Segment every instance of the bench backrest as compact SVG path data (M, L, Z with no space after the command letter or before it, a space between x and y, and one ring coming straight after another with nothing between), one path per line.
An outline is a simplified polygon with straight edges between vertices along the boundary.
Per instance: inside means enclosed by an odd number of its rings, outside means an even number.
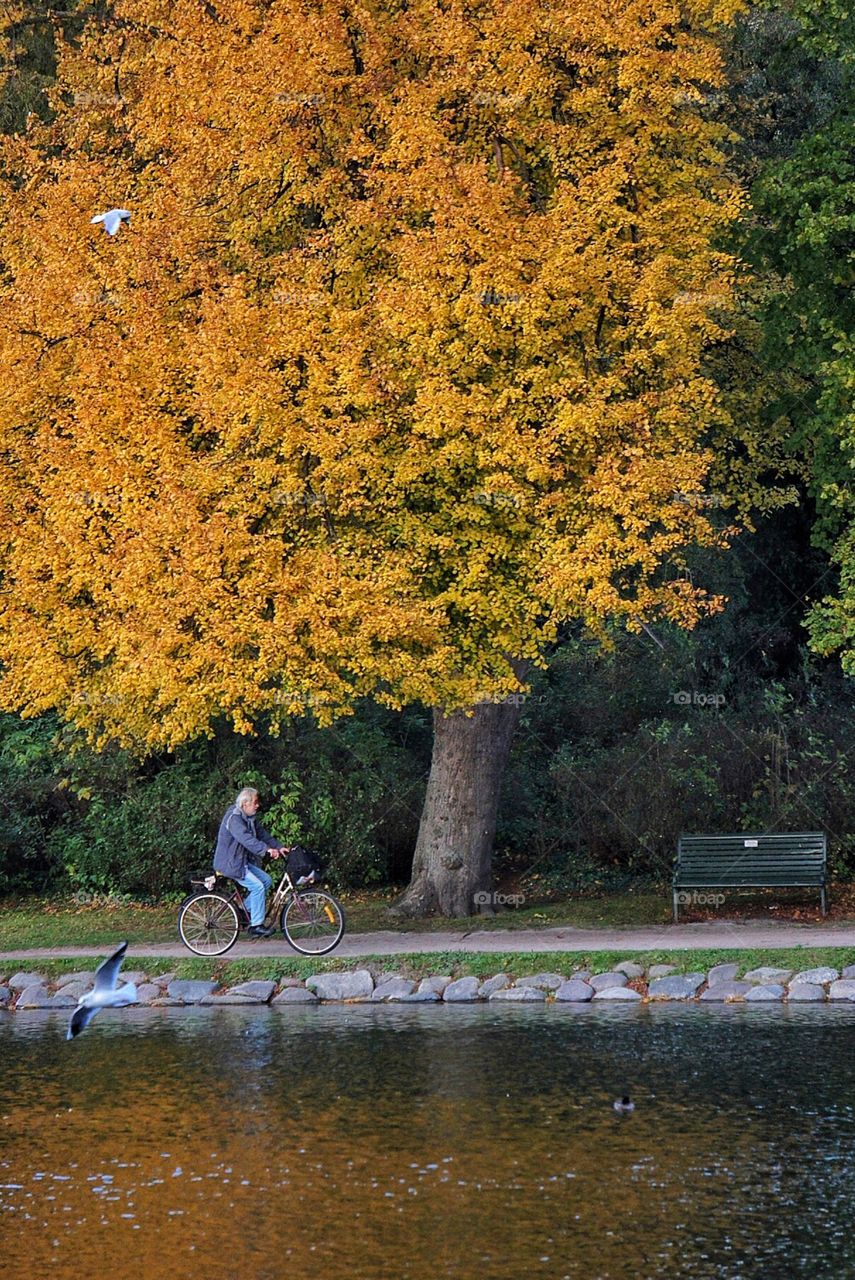
M674 885L703 887L726 886L739 887L824 885L826 877L826 836L824 832L808 833L773 833L714 835L680 835L677 861L674 874Z

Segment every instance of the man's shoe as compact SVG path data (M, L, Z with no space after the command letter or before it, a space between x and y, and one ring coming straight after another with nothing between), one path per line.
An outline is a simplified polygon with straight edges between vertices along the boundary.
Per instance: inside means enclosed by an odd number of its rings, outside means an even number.
M261 925L251 926L247 929L247 936L259 938L269 938L275 931L273 927Z

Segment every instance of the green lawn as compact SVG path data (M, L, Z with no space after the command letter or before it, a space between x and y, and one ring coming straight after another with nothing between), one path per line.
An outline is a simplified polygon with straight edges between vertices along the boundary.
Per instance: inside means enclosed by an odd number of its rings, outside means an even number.
M342 895L349 935L379 930L432 932L443 931L517 930L564 925L574 927L634 927L666 925L671 921L670 891L663 889L565 897L558 901L532 903L491 916L402 921L388 915L388 908L401 890ZM157 944L177 941L177 902L152 906L100 903L81 905L68 898L0 901L0 951L60 946L109 946L118 935L133 944ZM705 918L713 920L761 915L772 920L820 921L819 906L804 892L746 893L733 901L733 912L708 911ZM855 886L837 886L831 894L834 919L855 919ZM680 916L686 920L704 918L703 912Z
M855 947L827 948L801 947L786 949L762 949L686 951L663 949L643 953L598 951L589 953L535 952L491 953L456 952L344 958L330 956L314 960L298 957L227 959L147 959L138 965L153 975L168 970L183 978L215 978L226 986L253 979L305 978L316 973L369 968L375 975L391 971L415 979L434 974L446 974L456 977L472 974L484 978L503 971L516 978L537 972L555 972L566 975L581 968L603 973L622 960L632 959L646 965L657 963L674 964L679 972L706 971L716 963L738 962L741 973L762 965L801 970L827 964L839 969L855 963ZM57 960L0 961L0 976L8 976L15 971L37 972L51 977L92 967L104 957L94 952L90 961L80 957Z

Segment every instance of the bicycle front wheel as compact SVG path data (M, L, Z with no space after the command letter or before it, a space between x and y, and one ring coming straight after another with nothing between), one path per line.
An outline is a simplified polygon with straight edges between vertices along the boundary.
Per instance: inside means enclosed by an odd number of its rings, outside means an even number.
M182 942L195 954L201 956L216 956L224 954L233 946L239 935L238 912L231 901L215 893L200 893L190 898L183 903L179 913L178 928Z
M327 953L336 947L343 936L345 925L344 911L339 903L329 894L315 890L306 892L296 892L287 903L280 916L280 924L283 934L294 949L305 955L319 955Z

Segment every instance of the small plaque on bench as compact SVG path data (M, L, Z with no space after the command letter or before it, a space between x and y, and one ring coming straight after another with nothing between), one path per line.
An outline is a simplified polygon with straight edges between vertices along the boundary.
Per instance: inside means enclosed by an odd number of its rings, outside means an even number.
M754 848L758 847L759 843L757 839L744 839L744 847L750 848Z

